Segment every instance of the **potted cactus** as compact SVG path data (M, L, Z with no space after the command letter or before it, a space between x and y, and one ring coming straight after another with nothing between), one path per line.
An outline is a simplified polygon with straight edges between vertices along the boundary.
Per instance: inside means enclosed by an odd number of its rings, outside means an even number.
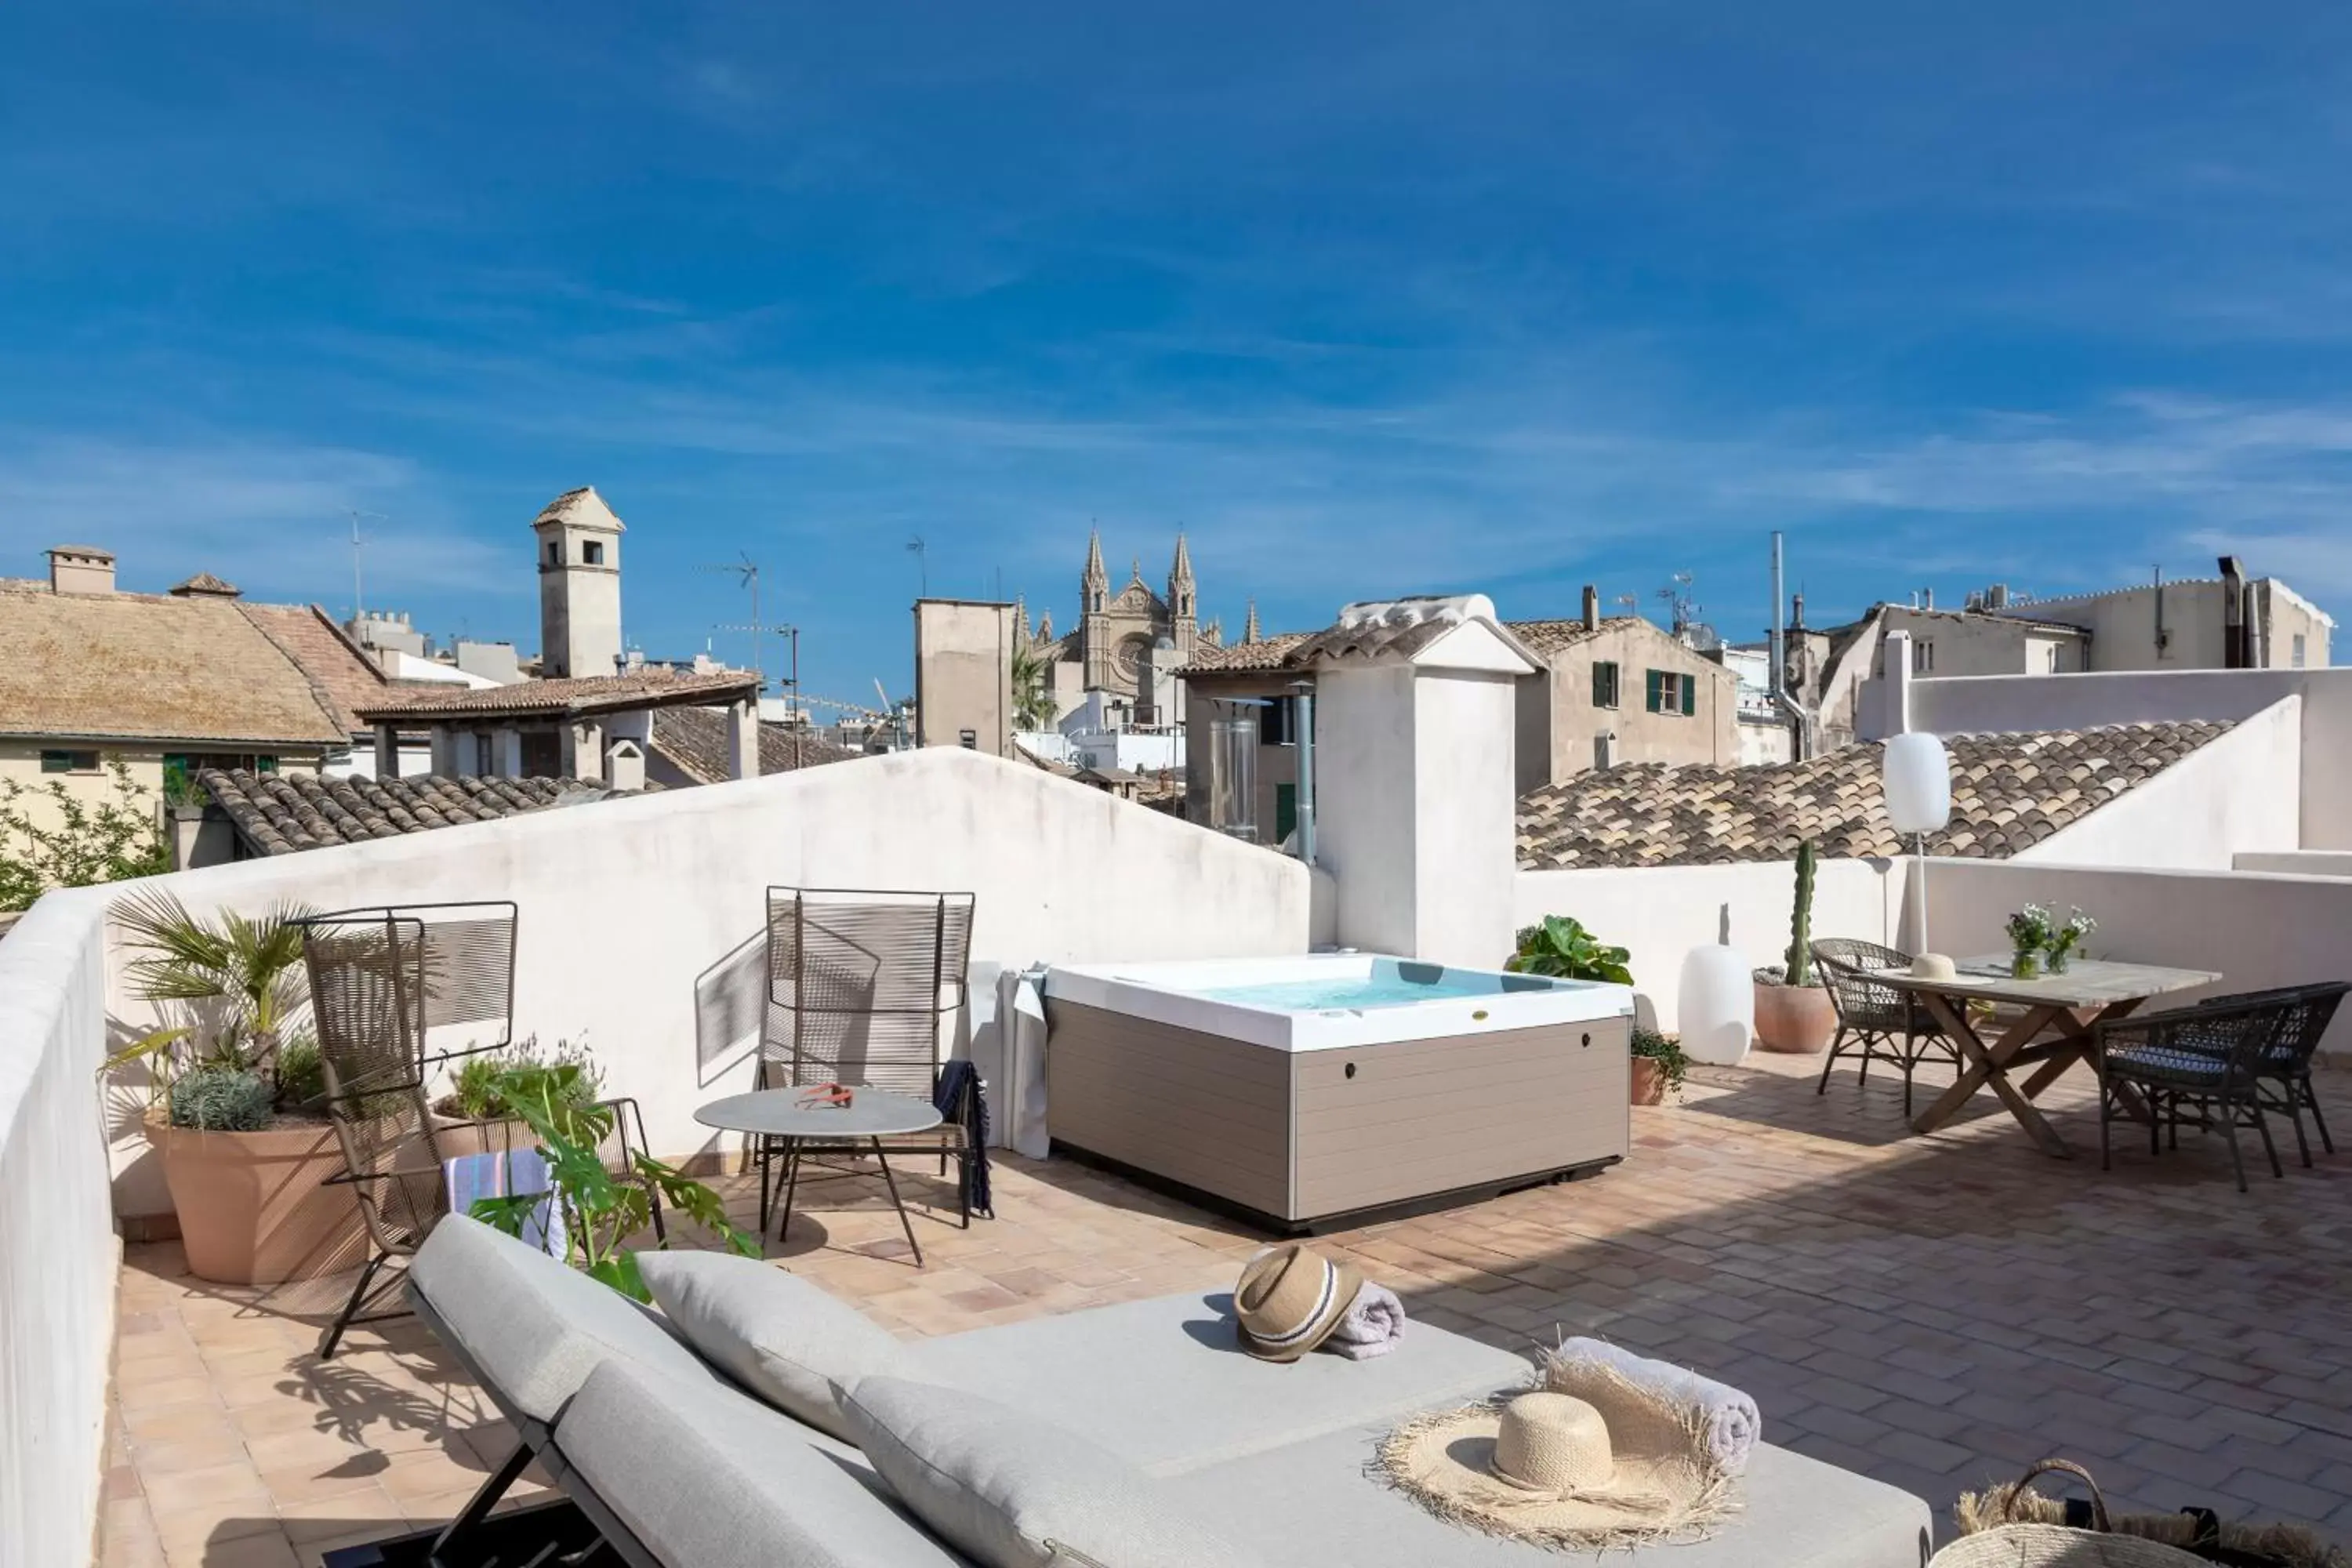
M1827 1048L1835 1034L1837 1020L1831 996L1816 972L1810 954L1811 924L1817 858L1811 839L1800 843L1795 855L1795 887L1789 949L1781 964L1764 966L1754 971L1755 1034L1757 1044L1764 1049L1790 1053L1817 1053Z

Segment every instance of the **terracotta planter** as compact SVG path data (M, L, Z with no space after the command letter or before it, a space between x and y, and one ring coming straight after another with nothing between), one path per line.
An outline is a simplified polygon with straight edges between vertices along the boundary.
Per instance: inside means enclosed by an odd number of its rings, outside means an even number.
M1757 1046L1766 1050L1795 1054L1819 1053L1826 1049L1835 1036L1838 1019L1828 989L1823 985L1795 986L1758 983L1754 985L1755 1035Z
M1665 1077L1656 1060L1643 1057L1631 1058L1632 1067L1632 1085L1631 1097L1633 1104L1652 1106L1663 1104L1665 1097Z
M528 1123L519 1120L482 1121L438 1119L437 1111L434 1140L444 1160L482 1152L502 1153L536 1149L539 1140Z
M146 1121L145 1133L161 1156L192 1274L213 1282L264 1285L341 1272L361 1267L368 1254L364 1229L352 1186L321 1184L346 1168L333 1131L325 1122L289 1121L256 1132L211 1131L173 1127L158 1113Z

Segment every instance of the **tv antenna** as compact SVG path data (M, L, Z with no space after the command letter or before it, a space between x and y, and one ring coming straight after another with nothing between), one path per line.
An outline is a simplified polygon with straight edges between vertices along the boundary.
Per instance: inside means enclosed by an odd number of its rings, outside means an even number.
M1689 597L1688 590L1695 581L1694 574L1686 571L1674 574L1668 585L1656 591L1654 595L1668 605L1672 631L1677 637L1688 631L1701 607Z
M918 560L920 597L928 597L927 543L920 536L914 536L904 548Z
M797 673L796 629L787 627L769 627L762 622L761 608L761 567L750 558L747 552L739 552L741 556L738 563L702 565L697 569L704 572L733 574L750 593L751 620L748 625L714 623L714 628L751 633L755 672L761 693L764 695L765 686L763 666L764 635L771 630L781 632L791 631L793 637L793 666L795 678Z
M384 513L347 508L350 520L354 589L352 621L355 628L363 618L363 605L362 552L365 543L362 531L362 520L391 521Z

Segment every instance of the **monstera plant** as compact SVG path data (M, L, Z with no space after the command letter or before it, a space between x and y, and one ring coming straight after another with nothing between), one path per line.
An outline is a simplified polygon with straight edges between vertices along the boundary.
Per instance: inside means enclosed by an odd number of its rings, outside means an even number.
M1633 983L1627 965L1630 954L1626 948L1603 944L1572 917L1551 915L1517 931L1516 951L1505 965L1507 971L1545 976L1630 985Z

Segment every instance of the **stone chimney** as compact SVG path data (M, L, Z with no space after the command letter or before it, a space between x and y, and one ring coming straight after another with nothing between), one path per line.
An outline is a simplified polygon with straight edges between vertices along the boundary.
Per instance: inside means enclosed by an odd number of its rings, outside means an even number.
M1600 604L1597 586L1592 584L1585 584L1582 590L1582 623L1588 632L1599 630L1601 623Z
M115 592L115 557L112 552L94 546L66 545L52 547L47 552L50 566L50 584L53 593L60 595L110 595Z
M1987 590L1985 602L1988 611L1998 613L2007 610L2010 591L2005 584L1994 584Z

